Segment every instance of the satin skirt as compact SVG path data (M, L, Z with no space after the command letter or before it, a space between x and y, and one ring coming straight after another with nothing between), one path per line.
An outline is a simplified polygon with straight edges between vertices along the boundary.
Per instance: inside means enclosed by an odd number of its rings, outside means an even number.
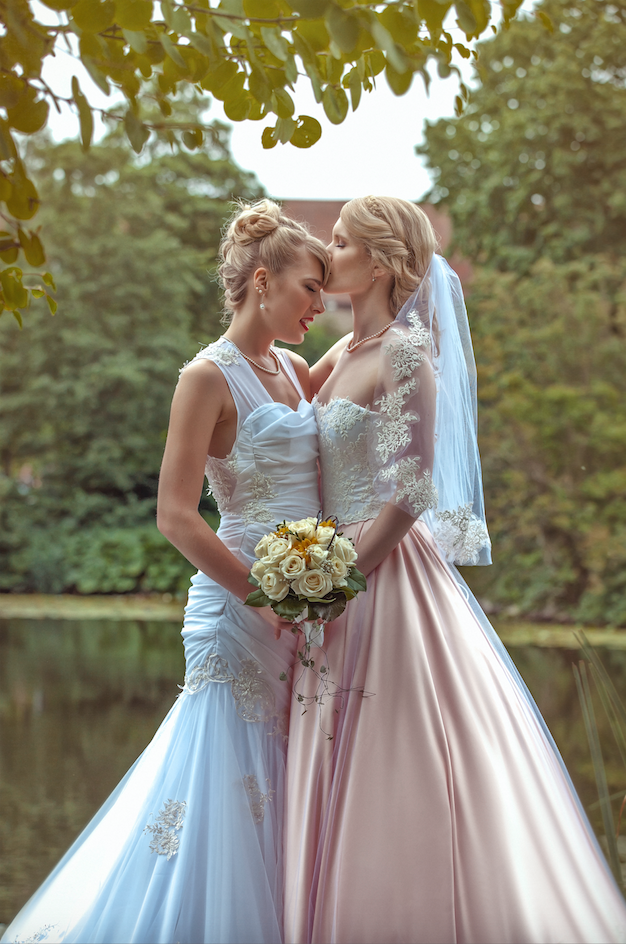
M183 630L189 685L183 690L147 748L39 890L10 925L2 940L118 944L202 944L239 944L243 942L282 943L283 877L283 813L289 690L278 678L294 660L295 638L286 632L278 643L265 620L201 572L193 578Z
M321 712L292 710L288 756L285 873L285 940L294 944L529 944L626 941L626 908L560 758L534 703L492 630L486 629L449 566L442 560L425 525L418 521L401 543L368 578L368 586L326 630L327 663L331 679L347 690L342 701L327 698ZM344 527L344 533L357 541L372 522Z

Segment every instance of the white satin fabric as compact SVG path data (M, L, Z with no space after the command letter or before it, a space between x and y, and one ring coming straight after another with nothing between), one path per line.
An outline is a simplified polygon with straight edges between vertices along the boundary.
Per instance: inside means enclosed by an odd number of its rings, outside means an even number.
M321 711L292 712L288 755L285 940L294 944L525 944L626 942L626 908L557 752L534 703L502 647L453 568L446 563L424 521L418 521L398 546L368 578L368 590L349 603L343 615L326 628L326 660L332 680L348 691L342 702L327 698ZM364 463L350 466L350 488L346 488L343 464L366 449L372 423L365 409L338 399L318 408L324 510L345 522L344 533L358 542L373 520L360 520L352 496L358 495L365 508L376 499L370 485L376 470Z
M201 572L193 578L182 631L187 669L185 687L150 744L44 884L6 930L3 941L18 941L195 944L199 942L279 944L282 940L283 872L283 805L289 689L278 677L294 662L296 639L286 632L277 643L267 621ZM209 478L224 517L218 534L239 559L251 564L255 545L268 528L284 519L318 514L317 426L312 407L302 398L298 410L273 402L252 370L229 341L221 340L199 354L217 363L228 382L239 415L236 444L227 460L208 460ZM285 370L299 390L297 379L286 353L277 351Z

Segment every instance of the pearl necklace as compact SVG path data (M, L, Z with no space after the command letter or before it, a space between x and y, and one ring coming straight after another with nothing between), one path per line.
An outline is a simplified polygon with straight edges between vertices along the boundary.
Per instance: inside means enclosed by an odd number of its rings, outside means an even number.
M238 348L238 346L231 341L230 343L232 343L243 357L252 365L260 370L276 377L281 371L281 367L279 359L272 349L269 350L269 353L273 359L276 365L276 370L272 370L259 364Z
M370 336L368 336L353 344L351 339L346 348L347 352L350 353L357 349L360 346L370 340L375 339L383 335L394 323L394 320L384 327L378 332Z

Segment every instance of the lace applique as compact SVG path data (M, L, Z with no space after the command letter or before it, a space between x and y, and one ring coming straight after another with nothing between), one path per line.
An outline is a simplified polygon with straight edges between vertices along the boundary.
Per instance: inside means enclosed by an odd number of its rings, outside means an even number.
M243 720L252 723L268 721L275 717L275 694L270 684L261 677L262 667L252 659L243 660L239 676L234 675L230 669L228 661L215 653L210 653L201 665L197 666L185 675L182 692L193 694L204 688L211 682L224 683L231 682L231 691L236 704L237 715Z
M398 486L395 497L396 504L406 498L414 514L418 517L428 508L437 508L438 492L432 481L430 472L426 470L422 473L420 469L420 457L406 457L401 459L390 468L381 470L380 476L383 481L396 481Z
M380 408L381 419L379 420L376 450L384 463L391 456L408 446L411 442L410 425L420 420L419 414L411 411L403 412L404 404L409 394L416 390L417 382L414 378L402 385L393 393L383 395L376 403Z
M434 536L446 560L461 565L478 565L480 550L490 544L488 532L483 522L472 513L472 507L471 502L458 507L455 511L436 512L437 525L434 530Z
M231 366L241 363L241 355L235 346L228 339L221 337L216 341L203 348L193 359L185 364L181 370L188 366L188 364L200 359L209 359L221 366Z
M271 801L275 791L271 786L270 780L267 780L268 788L268 792L264 794L261 790L256 775L246 775L243 779L244 788L249 798L252 817L255 824L259 825L263 822L266 804Z
M316 401L315 406L319 424L324 425L326 429L334 431L344 439L348 437L350 431L362 417L370 411L348 399L338 398L332 398L327 404L321 404Z
M409 330L408 334L397 328L392 328L392 332L398 339L385 347L385 353L389 352L391 362L393 370L393 378L395 382L410 377L414 370L424 362L426 355L420 348L424 348L430 345L430 335L416 311L411 311L407 316L407 321L409 325Z
M243 506L240 513L242 518L249 523L257 522L270 523L274 521L274 517L265 504L265 502L276 498L276 494L273 486L273 481L271 477L257 471L252 477L250 484L250 491L252 498L247 502Z
M179 802L169 799L156 817L154 824L148 824L143 831L152 834L153 838L150 843L150 850L160 855L166 855L168 860L178 852L180 840L177 834L182 828L187 806L186 801Z
M224 459L208 456L206 461L205 472L208 482L207 494L214 496L220 512L223 512L228 506L234 490L238 469L236 456L232 455Z
M289 711L286 709L274 715L274 727L272 731L268 733L269 737L281 738L284 743L288 743L289 717Z
M314 399L314 406L319 429L320 457L324 502L324 506L333 512L343 524L369 519L376 516L385 503L378 495L375 486L375 470L371 465L368 450L368 443L372 425L377 417L373 412L346 399L334 398L324 405Z
M45 925L32 935L26 939L21 940L17 939L14 940L14 944L38 944L46 939L50 931L58 925L54 924Z
M260 677L262 670L260 665L252 659L242 661L242 669L238 677L231 682L231 690L237 706L237 713L242 720L253 723L269 721L275 714L275 694L270 684Z
M185 675L183 691L194 693L205 687L208 683L213 682L224 683L234 681L235 677L230 671L228 662L216 653L210 653L201 665L197 666Z

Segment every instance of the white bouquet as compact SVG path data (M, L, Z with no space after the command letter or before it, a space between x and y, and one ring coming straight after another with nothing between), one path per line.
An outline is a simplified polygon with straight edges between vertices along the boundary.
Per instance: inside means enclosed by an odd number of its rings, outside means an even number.
M270 605L276 614L292 622L305 633L306 643L320 646L323 639L323 625L337 618L343 611L348 601L366 588L366 579L355 565L358 556L352 541L341 536L337 531L337 523L334 519L322 520L321 514L316 518L310 517L298 521L284 522L260 540L255 549L256 560L251 569L249 580L257 589L248 595L245 604L260 607Z

